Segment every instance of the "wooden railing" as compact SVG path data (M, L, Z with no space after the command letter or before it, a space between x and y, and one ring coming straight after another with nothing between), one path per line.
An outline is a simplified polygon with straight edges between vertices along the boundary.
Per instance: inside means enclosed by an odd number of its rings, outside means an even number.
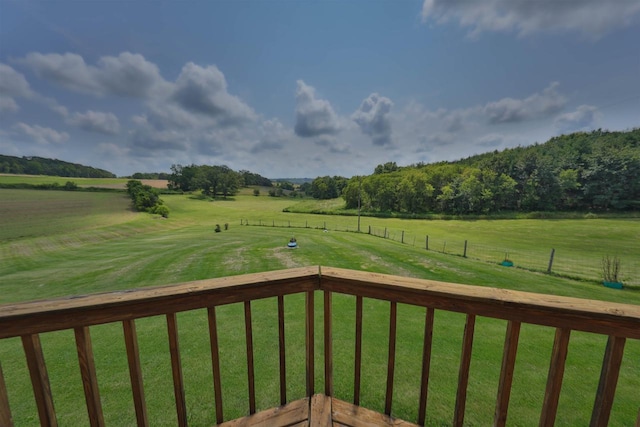
M153 288L0 306L0 339L21 337L40 422L44 426L57 426L54 401L40 339L42 333L61 330L74 330L77 351L89 421L94 426L105 425L90 334L91 325L122 322L137 425L149 425L135 319L160 315L166 317L178 425L186 427L188 418L176 313L199 309L207 309L212 365L216 423L224 422L216 306L243 302L244 308L248 401L248 414L256 413L255 373L251 302L263 298L277 298L278 316L278 339L279 367L280 405L288 404L286 363L284 295L305 294L305 372L306 396L311 397L315 392L315 319L320 316L314 312L316 292L321 292L323 297L324 396L334 396L332 298L334 294L352 295L356 297L353 405L360 405L362 370L363 298L388 301L390 306L388 352L384 413L390 417L392 413L397 335L397 305L404 304L425 307L424 334L419 393L417 423L424 426L427 410L434 318L436 309L464 313L466 317L452 425L463 426L476 316L507 320L507 328L495 408L494 425L502 426L506 423L521 323L549 326L556 330L539 426L552 426L555 421L571 331L584 331L604 335L608 338L591 417L591 426L607 426L612 407L626 339L640 339L640 306L628 305L454 284L325 267L307 267L287 270L228 277ZM0 426L13 426L10 399L0 364ZM637 419L627 421L640 427L640 413Z

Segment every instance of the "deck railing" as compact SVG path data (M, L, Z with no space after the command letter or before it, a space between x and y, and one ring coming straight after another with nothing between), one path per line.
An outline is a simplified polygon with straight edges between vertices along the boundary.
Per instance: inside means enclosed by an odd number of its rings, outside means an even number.
M225 304L242 303L244 307L248 404L248 415L256 414L256 400L252 301L265 298L277 298L278 316L278 340L273 349L279 353L280 405L288 404L287 387L284 295L305 294L305 372L306 396L311 397L315 392L315 319L322 317L323 327L324 396L334 396L332 295L337 294L352 295L356 298L353 388L353 405L360 405L362 373L363 298L389 301L388 352L384 412L391 421L394 390L398 303L425 307L423 351L421 357L419 399L416 403L418 425L424 425L427 411L434 317L436 310L464 313L466 317L452 425L463 426L476 316L507 320L507 326L495 407L494 425L502 426L506 424L521 323L555 327L555 336L539 425L552 426L555 421L571 331L584 331L608 336L591 417L591 426L607 426L612 407L626 340L640 338L640 306L603 302L447 283L326 267L305 267L293 269L205 280L168 286L53 300L29 302L0 306L0 339L21 337L40 423L44 426L57 426L57 421L40 334L62 330L74 330L77 352L89 421L94 426L103 426L104 422L90 332L91 326L108 323L122 322L135 412L138 426L149 425L136 328L136 319L161 315L166 316L177 422L186 427L188 418L176 313L206 308L211 353L216 423L224 422L218 331L216 308ZM0 364L0 426L12 426L11 401ZM323 294L323 313L315 313L314 297ZM636 419L628 420L628 425L640 426L640 413Z

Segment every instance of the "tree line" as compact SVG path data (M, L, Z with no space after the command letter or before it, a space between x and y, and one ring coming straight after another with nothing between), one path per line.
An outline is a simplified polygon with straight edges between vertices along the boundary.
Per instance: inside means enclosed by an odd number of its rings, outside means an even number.
M556 137L543 144L506 149L474 156L454 162L443 162L432 164L416 164L400 168L393 162L378 165L372 175L354 177L347 179L340 177L317 177L311 185L311 196L318 198L331 198L340 195L345 199L347 208L356 208L360 205L365 210L384 212L464 214L487 214L505 211L560 211L575 210L610 211L635 210L640 208L640 128L624 132L611 132L598 130L587 133L582 132Z
M55 159L51 159L33 156L26 157L19 157L0 155L0 173L14 174L43 175L67 177L102 178L114 178L117 176L108 171L79 164L71 163Z
M188 166L176 165L171 165L171 173L168 178L168 185L169 189L187 192L201 190L204 195L214 198L220 196L225 197L235 195L239 189L250 185L254 185L271 187L272 184L270 180L257 174L244 170L237 172L225 165L192 165Z

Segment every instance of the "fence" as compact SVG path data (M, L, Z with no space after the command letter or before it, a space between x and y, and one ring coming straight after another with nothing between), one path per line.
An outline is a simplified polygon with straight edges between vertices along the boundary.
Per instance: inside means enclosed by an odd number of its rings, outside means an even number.
M553 249L555 248L526 250L495 246L469 240L444 239L427 235L418 235L404 230L386 227L375 227L368 225L362 225L359 231L357 226L351 226L329 221L308 221L302 222L275 220L254 220L242 219L240 225L270 227L318 229L345 232L359 232L436 252L499 264L508 259L516 267L534 271L550 273L561 276L583 280L602 281L602 256L586 257ZM625 254L618 256L622 266L620 279L626 286L640 287L640 259Z

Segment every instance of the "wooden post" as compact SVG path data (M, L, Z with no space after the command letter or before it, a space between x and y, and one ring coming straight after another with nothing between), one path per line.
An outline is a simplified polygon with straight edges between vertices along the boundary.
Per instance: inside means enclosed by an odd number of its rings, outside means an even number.
M555 249L552 249L551 251L550 258L548 266L547 273L551 273L552 269L553 261L554 259Z
M463 257L467 258L467 250L468 242L466 239L464 243L464 248Z
M401 236L401 243L404 243L404 231L403 229Z
M443 251L441 252L446 253L446 241L444 241L443 244Z
M386 240L387 236L387 229L385 226L384 233L384 237Z
M425 249L428 250L429 250L429 237L430 236L426 235L425 244Z
M371 227L369 224L368 229L368 234L371 235Z

